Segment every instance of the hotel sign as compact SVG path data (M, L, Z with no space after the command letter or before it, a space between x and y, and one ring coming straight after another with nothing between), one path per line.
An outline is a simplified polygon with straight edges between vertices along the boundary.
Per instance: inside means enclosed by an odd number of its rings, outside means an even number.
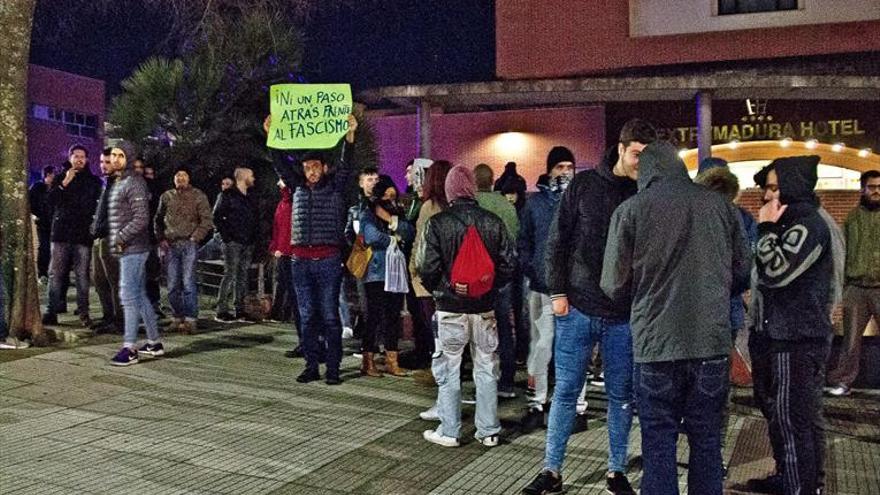
M712 137L713 145L739 141L779 140L788 138L798 141L814 139L824 143L842 142L851 147L880 149L880 102L814 101L801 102L797 101L748 99L737 101L723 100L713 102L713 120ZM630 104L615 103L606 105L607 141L615 140L623 123L631 117L641 117L649 121L675 139L681 147L693 148L697 146L696 104L692 102L637 102Z

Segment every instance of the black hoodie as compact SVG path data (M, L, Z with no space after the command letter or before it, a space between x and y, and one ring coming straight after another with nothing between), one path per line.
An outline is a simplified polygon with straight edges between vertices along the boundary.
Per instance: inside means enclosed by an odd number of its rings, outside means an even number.
M722 196L692 182L676 148L668 143L660 141L648 145L640 156L638 194L621 205L612 216L605 253L601 287L612 298L632 297L632 324L634 361L640 363L709 358L728 355L732 346L729 317L731 293L740 293L747 287L750 270L750 251L737 208Z
M757 285L759 293L756 303L755 331L764 332L773 341L794 342L824 341L831 336L832 330L828 305L833 263L831 252L831 235L827 225L818 211L818 203L813 190L816 184L819 156L797 156L777 159L773 163L778 179L781 203L788 207L777 223L765 222L758 225L759 235L756 258Z
M546 283L551 296L565 295L573 307L586 315L617 320L629 320L630 300L628 295L614 302L604 294L599 286L602 271L603 257L611 215L617 207L636 192L636 183L629 178L614 176L612 169L618 160L617 145L607 149L602 161L596 169L579 172L563 194L549 232L546 248Z

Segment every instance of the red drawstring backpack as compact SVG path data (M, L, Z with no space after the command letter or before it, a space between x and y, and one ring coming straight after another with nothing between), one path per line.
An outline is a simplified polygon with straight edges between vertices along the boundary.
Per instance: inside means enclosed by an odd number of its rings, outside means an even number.
M461 297L474 298L479 298L489 292L493 287L495 275L495 266L475 226L467 224L459 218L455 217L467 226L461 245L453 261L450 280L453 291Z

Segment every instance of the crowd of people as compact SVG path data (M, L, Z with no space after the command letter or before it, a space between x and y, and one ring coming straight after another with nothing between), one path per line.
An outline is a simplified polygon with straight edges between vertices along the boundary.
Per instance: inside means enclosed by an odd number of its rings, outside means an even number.
M517 366L528 368L527 405L520 427L526 432L547 428L543 467L523 494L561 493L567 442L586 414L588 376L602 380L607 398L608 445L606 487L611 494L635 494L627 478L630 430L636 413L640 423L644 494L678 493L676 439L683 432L689 441L688 486L692 493L721 494L726 469L722 457L729 397L730 356L734 341L747 335L756 402L767 421L776 470L748 486L763 493L812 494L824 491L822 396L832 339L832 309L842 301L845 336L841 357L828 374L826 393L848 395L858 372L862 330L880 309L880 171L861 175L862 200L840 229L816 197L818 156L777 158L754 176L765 197L757 219L735 204L740 184L723 159L705 159L693 181L674 147L643 119L628 120L597 166L576 173L576 156L563 145L549 149L545 170L531 195L512 162L497 180L488 164L469 166L415 159L408 167L406 192L375 167L357 167L352 158L358 122L350 115L348 132L334 149L314 151L270 150L280 192L269 249L277 274L270 320L293 323L300 343L286 355L306 361L296 381L340 385L344 337L360 337L360 374L369 378L415 375L437 386L436 404L419 417L439 424L423 433L424 440L447 448L461 445L461 433L462 367L469 360L473 369L476 441L489 448L500 444L499 399L515 399ZM200 306L195 271L199 248L215 230L225 266L214 318L223 323L252 320L245 307L251 261L260 236L253 170L242 167L227 179L213 208L183 167L174 172L174 188L162 192L132 143L122 141L104 150L100 159L105 184L89 171L87 149L73 145L65 171L47 168L30 193L39 238L38 267L48 294L43 324L57 324L74 271L79 322L100 332L122 332L123 345L110 364L124 366L164 354L158 322L158 267L165 265L172 331L196 332ZM414 350L400 353L403 310L411 316ZM91 321L88 296L92 281L98 291L104 318ZM358 201L347 204L347 190L357 177ZM146 328L146 341L138 345L138 326Z

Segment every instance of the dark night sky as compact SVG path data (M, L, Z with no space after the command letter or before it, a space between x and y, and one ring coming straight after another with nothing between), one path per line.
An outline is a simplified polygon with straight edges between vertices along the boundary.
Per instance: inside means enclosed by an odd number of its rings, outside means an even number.
M355 90L377 86L491 80L494 76L494 2L486 0L390 0L378 2L359 2L325 13L317 12L304 30L306 41L303 69L308 79L315 82L350 82ZM67 24L59 26L58 15L43 6L48 0L38 2L32 46L31 62L107 81L108 98L119 92L119 83L150 55L161 53L169 22L158 12L150 11L134 2L132 8L123 15L69 16Z

